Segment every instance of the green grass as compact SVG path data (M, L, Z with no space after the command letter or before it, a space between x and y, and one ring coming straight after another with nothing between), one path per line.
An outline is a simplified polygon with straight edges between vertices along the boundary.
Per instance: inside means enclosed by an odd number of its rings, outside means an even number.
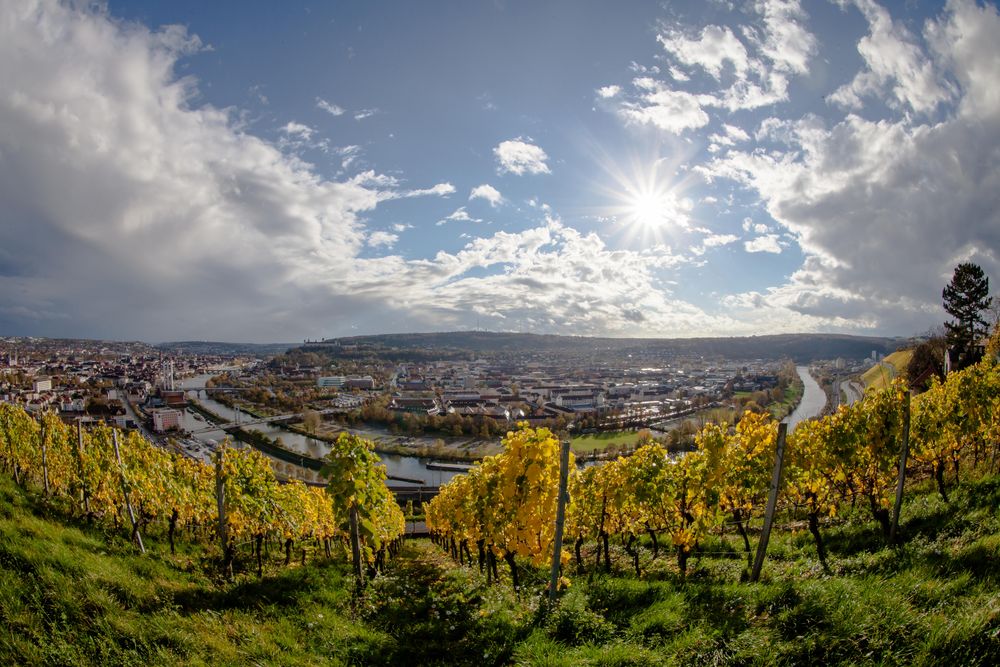
M331 664L351 664L382 652L392 638L350 618L346 567L341 563L285 569L263 579L243 578L224 586L208 576L203 550L192 547L172 558L162 541L147 535L148 556L141 556L119 536L50 518L51 509L39 500L26 496L3 475L0 479L0 627L0 663L9 665L48 664L84 665L109 664L306 664L321 659Z
M571 447L575 452L586 453L605 450L611 447L631 447L639 441L639 431L616 431L574 436L571 440Z
M768 409L775 418L779 420L792 413L800 401L804 391L804 385L800 378L796 376L795 380L788 385L785 390L781 400L768 405Z
M612 543L613 572L592 572L593 552L585 546L586 571L569 567L571 586L555 609L543 614L544 570L525 570L521 594L514 595L501 562L501 585L488 586L479 568L458 566L427 540L408 541L401 556L352 603L347 563L341 557L288 568L273 563L262 579L242 574L231 584L214 578L214 550L190 541L173 557L156 531L145 536L150 554L141 557L119 532L74 523L62 512L0 475L0 650L0 664L160 664L559 665L838 664L992 665L1000 662L1000 476L955 487L948 505L923 481L908 491L901 522L902 546L888 548L865 512L848 513L823 524L831 573L817 564L813 540L796 514L780 515L760 584L740 583L746 564L739 538L731 531L706 538L683 579L667 546L654 558L647 539L641 549L642 578L636 579L621 544Z

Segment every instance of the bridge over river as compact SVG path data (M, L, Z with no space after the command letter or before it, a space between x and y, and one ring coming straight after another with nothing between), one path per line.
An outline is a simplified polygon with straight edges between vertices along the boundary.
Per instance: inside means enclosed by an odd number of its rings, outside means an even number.
M237 428L276 423L286 423L297 419L301 419L304 413L292 413L247 419L241 419L240 416L243 412L239 410L235 411L236 419L232 421L220 421L212 424L201 429L190 431L190 435L198 435L219 430L228 430ZM333 414L342 411L336 407L315 411L320 415Z

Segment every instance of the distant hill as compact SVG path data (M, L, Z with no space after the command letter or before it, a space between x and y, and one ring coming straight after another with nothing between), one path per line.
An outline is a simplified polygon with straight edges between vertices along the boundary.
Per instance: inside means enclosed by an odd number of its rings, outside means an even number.
M546 352L556 354L597 354L610 352L672 355L688 355L734 359L775 359L790 358L800 363L820 359L862 359L874 352L888 355L906 341L900 338L866 337L835 334L783 334L765 336L665 339L609 338L467 331L454 332L395 334L345 337L310 343L298 348L304 350L319 350L326 347L358 346L375 350L395 350L408 351L426 349L464 351L478 354Z
M160 343L154 347L161 350L188 354L245 356L258 356L263 357L281 354L296 346L294 343L266 343L262 344L221 342L215 341L180 341Z

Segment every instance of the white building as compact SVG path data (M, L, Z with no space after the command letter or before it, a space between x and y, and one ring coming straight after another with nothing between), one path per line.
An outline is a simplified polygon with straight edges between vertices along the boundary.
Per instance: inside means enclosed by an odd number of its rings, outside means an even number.
M33 381L33 391L37 393L45 391L52 391L52 382L50 378L38 378Z
M181 412L173 409L159 409L152 412L154 431L161 433L172 429L176 429L180 427L180 420Z

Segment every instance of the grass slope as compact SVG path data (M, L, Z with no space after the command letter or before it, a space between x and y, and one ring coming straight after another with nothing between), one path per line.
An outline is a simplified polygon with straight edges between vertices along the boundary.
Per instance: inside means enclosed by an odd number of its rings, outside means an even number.
M558 607L546 616L539 611L544 572L525 572L526 590L516 597L508 585L488 586L478 568L457 566L426 539L409 542L386 576L375 579L357 602L351 603L346 563L321 561L302 567L274 567L264 578L244 577L229 585L211 579L209 558L196 546L173 558L156 535L146 537L151 554L141 557L121 537L63 520L34 495L27 495L0 475L0 664L290 664L435 665L927 664L1000 665L1000 476L956 487L947 505L925 483L910 492L904 507L901 548L888 549L863 511L828 523L823 528L830 554L830 574L818 566L812 540L796 516L784 516L772 540L761 584L739 583L746 562L735 534L708 538L685 581L679 578L671 556L662 550L655 560L646 543L641 556L642 579L635 579L622 547L612 548L613 573L568 573L574 581Z
M884 360L885 365L877 364L863 373L861 379L866 389L871 388L882 389L898 375L905 376L906 370L913 353L913 350L901 350L888 355Z
M171 557L167 545L151 536L145 536L149 555L141 556L122 538L54 519L43 501L23 493L4 475L0 475L0 627L0 663L8 665L180 664L309 664L321 658L331 664L354 664L382 651L391 638L348 617L349 597L346 568L340 564L291 568L262 580L244 579L223 587L204 574L208 567L199 548Z

